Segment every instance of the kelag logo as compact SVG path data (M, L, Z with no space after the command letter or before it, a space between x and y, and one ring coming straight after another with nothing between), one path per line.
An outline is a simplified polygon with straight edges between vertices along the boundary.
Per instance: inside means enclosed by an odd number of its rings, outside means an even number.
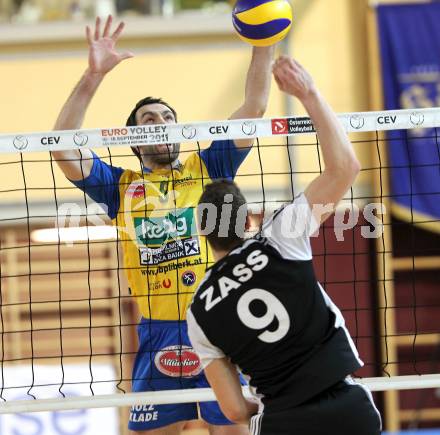
M134 221L138 243L148 246L161 246L169 240L172 239L179 239L191 236L191 231L194 218L193 209L178 209L164 217L152 218L134 218Z

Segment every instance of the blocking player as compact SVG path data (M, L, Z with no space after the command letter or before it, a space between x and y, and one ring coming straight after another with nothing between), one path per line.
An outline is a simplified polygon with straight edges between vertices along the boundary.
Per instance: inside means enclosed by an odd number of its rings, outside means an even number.
M108 215L118 227L124 255L124 265L130 287L142 315L138 328L139 348L134 366L132 389L137 392L142 391L190 388L208 385L201 369L200 362L190 345L186 327L186 309L211 257L206 244L198 235L194 225L194 211L204 186L216 178L233 178L249 151L253 140L213 141L208 149L190 154L184 163L179 160L179 144L169 143L151 147L134 147L133 151L139 159L140 171L126 170L108 165L88 149L52 153L68 179L108 210ZM55 130L78 129L81 125L87 108L103 79L120 62L133 56L130 52L119 53L115 47L124 27L122 23L112 32L112 18L110 16L103 26L98 18L94 31L88 27L86 32L89 48L89 66L59 115ZM133 407L130 414L129 429L138 434L161 434L172 435L180 433L186 421L196 419L198 415L196 403L187 404ZM247 76L244 104L230 117L234 119L261 117L265 111L270 87L273 48L255 48ZM148 97L138 103L127 120L127 126L142 126L172 124L177 122L177 112L162 99ZM216 402L200 404L201 417L210 424L210 433L216 435L237 435L249 432L245 426L232 425L221 412Z
M360 167L347 136L332 111L317 90L309 74L296 61L282 56L274 66L273 72L280 89L298 98L309 114L317 131L326 168L292 203L286 205L265 221L259 235L246 241L242 238L248 222L245 199L233 181L217 181L207 187L201 198L199 211L201 226L206 231L216 262L207 272L190 305L187 316L190 339L202 362L207 377L226 416L233 421L250 424L251 433L265 435L328 435L374 435L380 433L381 422L370 393L352 381L349 375L363 365L339 310L332 302L316 279L313 268L311 247L309 238L329 216L356 178ZM236 367L248 378L259 405L244 399Z

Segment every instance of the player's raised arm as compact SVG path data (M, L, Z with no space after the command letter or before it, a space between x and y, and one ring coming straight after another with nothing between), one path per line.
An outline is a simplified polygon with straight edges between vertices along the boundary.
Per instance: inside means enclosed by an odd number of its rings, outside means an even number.
M247 75L245 91L245 97L243 105L237 111L233 113L230 119L238 119L259 118L263 116L266 110L270 91L271 79L271 69L274 51L274 46L268 47L254 47L251 61ZM237 147L248 147L252 145L253 139L235 140Z
M103 29L100 18L96 19L94 31L87 25L86 33L89 50L88 67L70 96L64 105L57 119L54 130L63 130L80 129L87 109L95 93L105 76L122 61L134 55L128 52L120 53L116 51L116 45L125 25L121 22L112 32L112 17L108 16ZM51 153L66 176L73 181L81 180L88 177L93 165L93 156L90 150L83 150L59 151Z
M298 98L306 109L316 129L322 151L325 168L322 174L312 181L306 189L305 194L310 206L331 204L333 210L351 186L360 170L360 166L348 137L333 111L317 89L309 73L296 61L286 56L281 56L275 63L273 69L274 76L280 90ZM331 212L320 216L321 222L328 218Z

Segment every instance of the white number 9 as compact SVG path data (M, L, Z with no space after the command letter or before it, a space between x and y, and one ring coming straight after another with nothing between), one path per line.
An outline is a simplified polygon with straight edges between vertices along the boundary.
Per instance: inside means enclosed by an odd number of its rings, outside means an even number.
M274 343L280 340L288 333L290 326L290 320L288 312L280 301L274 295L267 291L262 289L252 289L243 294L239 300L237 306L237 312L240 319L243 324L251 329L260 330L266 328L272 323L275 318L278 320L278 328L274 331L265 331L257 337L262 341L268 343ZM250 310L250 304L257 299L266 305L266 313L261 317L256 317Z

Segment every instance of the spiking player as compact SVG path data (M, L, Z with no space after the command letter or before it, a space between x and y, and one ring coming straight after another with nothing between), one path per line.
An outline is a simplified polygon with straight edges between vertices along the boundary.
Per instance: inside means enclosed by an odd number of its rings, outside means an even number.
M187 315L190 339L201 360L208 379L226 416L233 421L250 424L251 433L265 435L375 435L380 433L381 422L370 393L347 377L362 366L340 311L331 301L315 278L309 237L330 214L354 181L359 171L359 165L348 138L334 114L318 92L309 74L294 60L283 56L274 65L274 74L280 89L298 98L309 114L317 131L326 168L291 204L287 204L264 223L260 233L254 238L244 241L243 236L248 219L245 199L233 181L218 181L208 186L200 200L200 221L203 228L213 229L207 236L216 261L197 290ZM250 386L260 401L260 408L243 397L236 367L249 379Z
M152 147L137 147L132 149L139 159L141 171L137 172L111 166L105 163L89 150L54 152L53 156L68 179L97 202L107 207L109 216L118 227L124 229L120 233L129 284L138 304L142 317L138 330L139 348L133 371L133 391L143 391L201 387L208 385L200 367L200 361L190 346L185 321L186 309L211 257L194 228L194 209L205 185L217 178L233 178L249 151L253 140L213 141L208 149L190 155L184 163L179 161L179 144L166 143ZM87 108L104 77L120 62L133 56L130 52L118 53L114 47L125 25L121 23L112 34L112 18L109 16L101 32L101 21L97 19L94 31L87 27L87 38L89 46L89 66L59 115L55 129L79 129ZM130 415L129 428L139 434L179 434L186 420L197 419L197 403L133 407ZM234 119L261 117L265 111L270 87L273 52L272 48L254 49L248 73L244 103L230 118ZM128 118L127 126L142 126L177 123L176 110L159 98L145 98L138 103ZM200 404L201 417L210 424L210 433L216 435L238 435L248 433L247 427L233 425L223 416L216 402ZM154 77L146 77L154 88ZM179 71L174 78L179 81Z

